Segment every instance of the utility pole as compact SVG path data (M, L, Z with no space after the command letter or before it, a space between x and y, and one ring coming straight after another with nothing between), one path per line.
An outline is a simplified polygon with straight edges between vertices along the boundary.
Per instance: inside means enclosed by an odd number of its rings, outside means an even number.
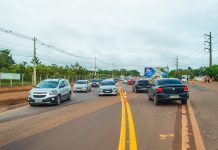
M36 38L35 37L33 38L34 44L34 52L33 61L34 65L33 70L33 86L36 86Z
M179 69L179 59L177 55L176 60L176 77L178 77Z
M210 34L204 34L204 37L207 37L206 41L204 41L204 43L208 43L207 47L204 47L204 50L208 50L209 54L209 66L212 66L212 35L210 31Z
M95 64L95 72L94 76L96 79L96 69L97 67L96 62L96 58L94 58Z

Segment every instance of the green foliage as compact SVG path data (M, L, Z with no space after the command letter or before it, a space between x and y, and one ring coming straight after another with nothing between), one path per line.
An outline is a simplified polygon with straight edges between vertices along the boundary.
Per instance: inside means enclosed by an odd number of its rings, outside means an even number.
M10 50L6 49L7 50L0 50L0 70L4 71L5 70L9 67L15 63L13 59L11 53L10 55Z
M85 76L92 76L94 75L94 71L88 70L77 62L75 64L63 66L59 66L55 64L49 65L42 64L39 59L40 58L36 58L36 62L37 66L36 71L37 69L37 81L39 81L40 77L45 78L47 77L45 76L52 77L61 77L66 76L64 77L73 76L80 76L78 77ZM19 64L15 63L9 50L0 50L0 70L1 72L18 73L24 74L24 81L28 81L30 83L32 82L33 66L28 65L25 61ZM131 70L129 71L125 69L120 69L122 70L98 70L97 73L102 75L106 77L112 77L112 73L114 77L119 77L120 75L124 75L128 76L132 75L133 76L140 76L140 73L136 70ZM33 60L30 62L33 63Z
M191 70L185 69L186 70L179 69L177 74L176 70L171 70L169 74L169 77L173 77L182 78L182 75L190 75L190 78L193 79L194 78L194 74Z
M211 77L213 77L217 82L218 78L218 65L212 65L214 66L207 67L205 70L205 71L207 74L208 75Z

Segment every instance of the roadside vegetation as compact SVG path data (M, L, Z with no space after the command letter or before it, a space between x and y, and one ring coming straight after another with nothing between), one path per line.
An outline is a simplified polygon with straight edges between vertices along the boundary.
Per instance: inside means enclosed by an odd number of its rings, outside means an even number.
M169 74L170 77L175 77L182 78L182 75L190 75L190 79L192 79L197 76L207 76L214 79L216 81L218 81L218 65L212 65L214 66L206 67L202 67L195 69L190 68L192 67L188 67L188 69L179 69L178 72L175 70L171 70Z
M77 62L74 64L63 66L55 64L47 65L49 64L43 64L38 57L36 61L37 67L37 81L39 81L48 77L51 78L65 78L74 77L74 80L77 79L94 78L94 72L93 70L89 70L81 65ZM9 73L17 73L24 74L24 84L31 84L32 82L33 64L33 60L30 65L27 62L23 61L22 63L18 64L13 58L13 57L8 49L4 49L6 50L0 50L0 72ZM112 77L112 75L115 77L119 77L120 75L131 76L140 76L140 73L136 70L129 70L123 69L117 70L119 69L109 70L104 70L98 69L96 78L107 77ZM6 83L2 82L2 85L7 85ZM16 81L13 82L16 84Z

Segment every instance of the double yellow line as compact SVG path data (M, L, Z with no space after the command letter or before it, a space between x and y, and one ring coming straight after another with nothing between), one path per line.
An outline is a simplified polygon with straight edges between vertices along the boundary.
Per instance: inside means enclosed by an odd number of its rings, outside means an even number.
M118 87L121 99L122 105L122 114L121 127L120 138L118 150L125 150L126 148L126 130L127 122L128 120L129 130L129 150L137 150L137 146L135 130L134 123L131 111L130 106L128 102L128 100L125 93L123 91L120 85ZM127 115L127 119L126 117Z

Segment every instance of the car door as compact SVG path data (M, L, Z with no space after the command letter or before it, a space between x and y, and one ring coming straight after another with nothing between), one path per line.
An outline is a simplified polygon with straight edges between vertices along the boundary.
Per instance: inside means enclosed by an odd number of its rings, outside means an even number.
M91 85L89 81L87 81L87 86L89 91L91 89Z
M59 86L59 90L62 100L65 96L65 86L64 81L61 81Z
M68 97L69 92L70 94L69 82L66 80L64 80L65 88L64 86L65 92L65 97Z

